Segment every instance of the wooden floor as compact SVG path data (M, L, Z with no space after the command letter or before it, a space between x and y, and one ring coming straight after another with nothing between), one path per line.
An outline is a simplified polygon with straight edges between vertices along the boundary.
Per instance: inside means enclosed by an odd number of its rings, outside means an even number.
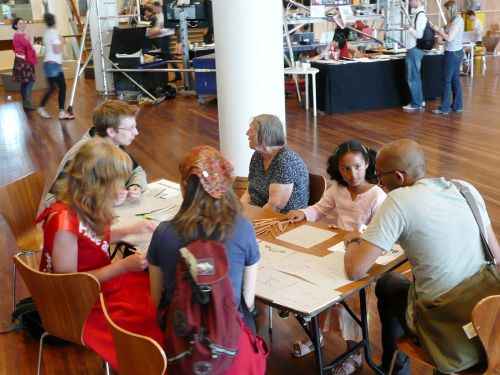
M298 105L295 99L287 99L287 128L289 144L303 156L312 172L325 174L326 160L337 144L351 138L358 138L369 146L377 148L387 142L403 137L409 137L421 143L427 154L429 176L441 176L465 179L475 184L485 199L496 233L500 232L500 76L496 76L493 68L488 71L486 77L463 78L464 112L441 117L432 115L429 111L439 105L437 101L427 103L427 110L422 113L405 113L398 109L391 109L333 116L319 116L317 120ZM43 120L34 113L25 114L19 104L19 94L0 91L0 186L37 169L45 174L47 185L52 179L59 161L70 146L76 142L91 123L91 112L98 99L93 88L93 81L79 83L75 108L76 120L63 123L55 119ZM139 115L139 136L130 148L147 172L150 180L161 178L177 180L177 163L181 155L192 146L202 144L218 146L217 106L214 102L201 107L195 98L179 97L174 100L144 108ZM274 331L271 338L267 332L267 320L262 313L260 332L270 343L272 349L268 364L268 374L309 374L314 372L314 356L292 360L289 350L292 340L301 335L300 328L293 318L284 319L274 316ZM70 345L63 347L47 347L44 364L45 374L98 374L102 372L102 362L88 351ZM19 332L0 335L0 374L32 374L36 372L37 342L23 338ZM0 321L9 320L10 312L12 254L17 251L5 224L0 221L0 298ZM370 326L374 359L380 359L380 328L372 296L370 303ZM339 335L331 335L323 352L328 359L343 350ZM414 365L412 374L422 374L431 372ZM56 114L56 98L48 106L49 113ZM41 98L41 92L34 92L35 102ZM359 374L373 373L365 366ZM25 293L21 286L20 293Z

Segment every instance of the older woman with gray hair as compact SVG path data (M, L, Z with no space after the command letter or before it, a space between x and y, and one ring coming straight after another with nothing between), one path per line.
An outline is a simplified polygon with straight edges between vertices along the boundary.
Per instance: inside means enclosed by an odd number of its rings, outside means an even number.
M242 203L247 203L277 212L286 213L291 210L307 207L309 196L309 180L307 166L298 154L285 145L286 139L282 123L277 116L265 114L254 117L246 134L249 141L249 147L255 151L250 162L248 179L250 184L241 199Z

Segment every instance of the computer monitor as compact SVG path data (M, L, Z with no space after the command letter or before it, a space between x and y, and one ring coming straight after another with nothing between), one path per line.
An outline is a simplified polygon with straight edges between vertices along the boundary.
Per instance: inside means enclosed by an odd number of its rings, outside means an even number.
M174 28L179 26L180 12L185 12L187 21L192 21L192 23L188 23L188 26L197 27L208 27L207 25L211 17L211 2L204 0L191 0L189 5L183 3L182 6L178 6L178 2L175 0L164 1L165 26L167 27Z
M146 47L146 28L144 27L121 28L114 26L113 31L109 56L110 60L114 61L117 54L132 54Z

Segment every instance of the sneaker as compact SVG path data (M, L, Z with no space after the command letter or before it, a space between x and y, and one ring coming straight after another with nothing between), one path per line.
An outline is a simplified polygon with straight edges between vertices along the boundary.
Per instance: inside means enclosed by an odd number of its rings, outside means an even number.
M418 107L415 107L410 104L406 105L401 108L406 111L422 111L424 108L422 106Z
M464 110L461 108L459 109L452 109L453 112L461 112Z
M424 101L422 101L422 107L425 108L426 106L426 102ZM410 103L405 106L411 106L411 103Z
M446 112L440 111L442 110L438 108L433 110L432 109L432 113L438 115L448 115L449 113L450 112Z
M44 107L39 107L36 111L41 117L46 119L50 119L51 117L47 112Z

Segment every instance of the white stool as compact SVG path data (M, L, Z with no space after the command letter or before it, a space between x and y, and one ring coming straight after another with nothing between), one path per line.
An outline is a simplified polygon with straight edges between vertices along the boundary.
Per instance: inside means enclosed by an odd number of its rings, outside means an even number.
M314 117L318 116L317 115L316 98L316 81L315 76L320 71L316 68L302 69L304 68L295 68L289 67L284 69L284 74L299 75L305 75L305 90L306 94L305 105L305 109L308 110L309 106L309 100L308 83L309 79L308 75L312 75L313 101L313 109Z

